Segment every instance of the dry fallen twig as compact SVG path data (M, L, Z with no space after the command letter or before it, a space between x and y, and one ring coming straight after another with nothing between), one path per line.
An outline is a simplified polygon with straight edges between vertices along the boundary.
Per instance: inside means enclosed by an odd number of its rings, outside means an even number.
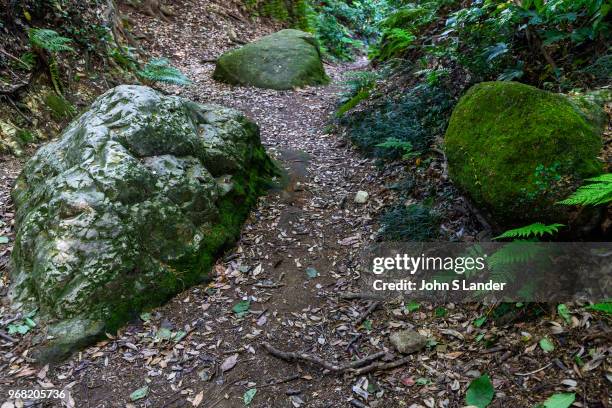
M0 337L8 341L13 343L17 343L18 341L18 340L10 336L2 331L0 331Z
M357 376L365 374L374 371L379 371L392 369L403 365L407 363L411 360L411 356L407 356L388 363L383 363L379 362L357 369L352 370L352 374Z
M516 376L528 376L537 373L546 369L551 366L552 366L553 363L552 362L536 370L526 373L515 373Z
M372 362L383 357L386 353L381 351L361 359L342 365L337 365L329 362L322 359L305 353L293 352L285 352L278 349L266 342L261 345L272 355L278 358L288 361L302 361L309 362L313 364L321 366L326 369L333 372L340 373L352 370Z
M370 314L380 306L381 302L379 301L373 301L365 312L355 321L354 326L356 327L360 325L367 317Z

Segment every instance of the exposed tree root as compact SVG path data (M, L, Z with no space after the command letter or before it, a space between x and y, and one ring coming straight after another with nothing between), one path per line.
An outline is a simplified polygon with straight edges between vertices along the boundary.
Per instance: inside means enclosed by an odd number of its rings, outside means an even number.
M348 371L352 371L360 367L370 363L383 357L386 353L381 351L361 359L342 365L333 364L320 358L305 353L293 352L284 352L274 347L266 342L261 345L272 355L278 358L288 361L302 361L311 363L322 367L334 373L342 373Z
M305 353L293 352L284 352L274 347L267 342L262 344L266 351L275 357L288 361L301 361L311 363L322 367L334 373L342 373L346 372L356 376L361 375L375 371L380 371L393 369L401 366L409 362L413 358L409 355L390 362L375 362L384 356L386 352L378 352L364 358L342 365L331 363L320 358Z

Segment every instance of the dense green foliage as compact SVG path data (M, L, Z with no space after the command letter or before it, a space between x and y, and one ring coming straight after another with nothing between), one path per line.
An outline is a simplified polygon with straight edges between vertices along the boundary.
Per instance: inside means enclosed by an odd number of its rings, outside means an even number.
M399 157L405 153L405 149L401 146L394 148L388 144L384 146L380 145L391 140L397 143L408 142L414 150L419 151L427 149L436 136L443 134L453 103L447 84L435 85L424 83L402 95L381 98L371 109L356 112L341 119L341 123L348 127L351 139L361 148L379 157L394 158Z
M386 240L395 241L428 241L434 239L438 234L439 217L427 207L422 205L415 204L408 206L401 205L392 208L381 216L380 221L382 228L381 234Z
M379 8L381 1L371 0L365 0L349 2L342 0L326 0L321 2L316 2L313 7L311 21L312 29L319 40L325 53L331 57L343 60L349 60L366 44L374 40L378 33L375 24L380 17Z
M543 1L525 0L518 2L491 0L474 2L466 8L465 3L449 0L432 0L405 4L395 10L380 23L382 38L370 54L376 59L382 61L398 57L434 57L457 63L472 74L476 80L500 79L505 80L520 79L530 83L566 89L574 83L582 83L586 80L597 82L608 81L610 62L609 42L612 34L608 14L611 8L610 3L603 0L563 0ZM421 33L428 28L427 35Z

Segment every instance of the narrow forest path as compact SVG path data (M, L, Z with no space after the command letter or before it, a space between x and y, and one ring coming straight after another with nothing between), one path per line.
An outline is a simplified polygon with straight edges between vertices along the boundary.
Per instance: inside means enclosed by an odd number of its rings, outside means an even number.
M326 128L338 102L343 73L366 66L367 59L344 65L327 65L326 70L332 81L330 85L289 91L277 91L226 86L210 79L215 65L201 60L228 46L216 42L199 19L197 10L191 10L185 18L168 24L134 14L135 29L147 35L144 47L155 55L167 57L195 83L183 88L168 86L165 90L204 103L214 103L239 109L260 126L262 142L269 153L287 172L281 187L263 197L244 226L240 242L215 266L213 283L188 289L164 306L151 312L150 321L130 324L113 339L86 350L55 370L55 377L65 384L76 381L71 387L76 406L107 407L125 406L132 392L146 385L149 390L147 400L151 407L182 407L202 393L202 407L244 407L243 394L249 389L258 389L251 407L285 407L294 406L325 407L346 406L352 394L351 385L338 375L322 375L321 367L301 367L273 358L260 346L264 340L281 349L308 352L333 362L349 361L380 349L351 325L368 307L368 301L343 301L336 294L350 290L354 276L353 256L374 234L374 217L382 205L381 193L385 188L374 162L361 156L339 136L327 133ZM189 333L179 342L155 340L161 328ZM371 196L366 204L354 203L355 192L366 190ZM233 310L235 304L250 301L249 310L242 317ZM222 365L232 360L235 355L237 362L229 369Z

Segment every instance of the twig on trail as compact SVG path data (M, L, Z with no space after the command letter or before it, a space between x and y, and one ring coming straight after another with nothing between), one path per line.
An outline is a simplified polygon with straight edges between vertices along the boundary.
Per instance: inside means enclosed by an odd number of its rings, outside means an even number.
M498 352L507 350L507 347L505 346L498 346L488 349L483 350L482 349L481 354L490 354Z
M552 365L553 364L552 362L538 369L531 372L525 373L515 373L516 376L528 376L537 373L546 369Z
M602 338L611 343L612 339L612 331L608 330L603 330L605 331L601 331L584 336L582 339L583 342L588 341L596 340L597 339Z
M253 285L256 286L254 287L261 288L270 289L279 288L285 286L283 283L277 283L267 284L261 283L257 283Z
M265 314L268 310L268 308L264 308L262 311L258 312L257 313L257 317L256 315L257 319L258 319Z
M277 380L271 383L258 386L259 389L263 388L282 384L296 380L300 378L300 374L296 374L289 377L283 379Z
M293 352L284 352L277 349L268 343L266 342L261 345L272 355L278 358L288 361L303 361L318 365L330 371L337 373L341 373L346 371L350 371L383 357L386 353L381 351L361 359L342 365L337 365L329 362L322 359L305 353Z
M383 370L387 370L391 369L396 368L405 364L411 360L411 356L407 356L388 363L383 363L379 362L357 369L351 370L351 374L356 375L356 376L365 374L374 371Z
M351 405L357 408L368 408L368 406L359 401L355 399L352 399L349 401Z
M361 338L362 334L361 333L357 333L359 334L354 335L352 339L349 342L345 348L345 351L347 351L352 347L355 342Z
M370 314L380 306L381 302L379 301L373 301L368 308L354 323L354 327L356 327L360 325L367 317Z
M12 337L5 333L3 332L5 331L0 331L0 337L8 341L13 343L17 343L18 341L18 340Z
M380 300L384 297L381 296L372 294L364 293L356 293L346 292L344 293L340 293L339 296L341 299L348 300L363 299Z

